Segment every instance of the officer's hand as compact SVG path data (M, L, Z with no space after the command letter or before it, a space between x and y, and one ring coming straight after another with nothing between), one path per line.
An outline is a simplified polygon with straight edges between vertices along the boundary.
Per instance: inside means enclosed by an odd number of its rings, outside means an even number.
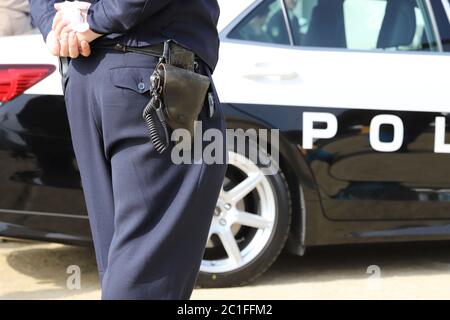
M47 47L52 55L59 56L60 50L60 43L56 36L55 32L53 30L47 35L46 42Z
M77 34L69 29L66 29L65 31L59 34L56 31L52 30L47 37L47 46L52 54L57 56L64 57L77 58L80 54L85 57L88 57L91 53L90 45L86 40L82 39L78 39ZM61 30L61 28L56 25L57 30Z
M82 33L75 33L69 25L69 21L64 20L64 16L62 11L61 2L54 5L56 12L52 25L53 37L56 38L59 43L59 51L58 56L65 57L77 58L80 54L86 57L90 55L91 51L89 43L102 35L100 35L90 30L88 30ZM79 2L78 5L81 13L84 19L87 20L87 12L91 4L87 2ZM52 53L56 52L58 48L54 48Z
M68 37L67 41L63 41L64 45L61 45L61 49L60 53L65 54L67 54L68 57L73 58L77 58L80 54L85 57L88 57L91 53L90 45L87 41L83 40L80 41L77 36L77 33L73 32L68 33ZM64 43L67 42L67 44Z
M68 22L63 20L61 16L57 13L55 16L52 27L51 36L49 39L48 44L50 50L52 54L62 57L66 57L77 58L80 54L85 57L87 57L91 54L91 50L88 42L84 36L83 39L78 39L77 34L68 26ZM56 41L57 45L54 45Z
M101 34L98 34L93 31L89 29L89 25L87 23L87 14L90 7L92 3L80 1L77 4L77 8L82 17L82 19L87 26L85 31L77 30L77 33L79 41L84 40L88 42L91 42L101 36ZM69 33L74 30L69 27L70 21L64 20L63 9L63 3L57 3L53 5L57 12L56 12L53 23L52 28L55 32L57 36L61 37L65 37L65 33Z

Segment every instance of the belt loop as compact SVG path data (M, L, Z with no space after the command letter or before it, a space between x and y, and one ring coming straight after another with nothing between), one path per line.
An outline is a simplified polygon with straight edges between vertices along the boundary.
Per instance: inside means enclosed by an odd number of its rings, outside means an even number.
M164 46L162 58L164 59L166 63L170 63L170 46L171 40L168 40L164 42Z

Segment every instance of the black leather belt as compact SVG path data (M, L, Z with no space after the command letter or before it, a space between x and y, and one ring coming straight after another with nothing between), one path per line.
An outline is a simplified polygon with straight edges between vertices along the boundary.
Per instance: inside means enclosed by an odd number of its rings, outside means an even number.
M91 46L92 49L102 49L118 51L124 53L130 52L142 54L158 58L159 60L164 54L164 43L146 46L136 47L127 46L119 43L103 43L92 43ZM71 58L59 57L59 70L64 80L67 76L67 71L70 59ZM195 57L195 70L202 61L196 54ZM181 47L176 44L173 45Z
M124 53L131 52L147 55L154 57L159 58L163 55L164 51L164 44L160 44L148 46L138 47L130 47L123 45L119 43L105 44L92 44L91 47L93 49L102 49L119 51ZM59 57L59 71L63 79L63 83L67 82L66 81L70 58L64 57Z
M93 49L100 49L113 50L118 51L124 53L130 52L135 53L142 54L154 57L159 58L159 59L164 56L164 43L160 43L158 44L138 47L134 46L127 46L120 43L101 43L101 42L97 44L95 42L91 45ZM194 55L195 70L201 64L203 63L203 60L195 54ZM170 44L175 48L180 48L183 50L188 50L173 42Z
M139 47L132 47L124 45L119 43L104 44L98 43L100 44L92 44L93 49L99 48L97 49L105 49L119 51L125 53L130 52L143 54L159 58L163 55L164 51L164 43L159 44Z

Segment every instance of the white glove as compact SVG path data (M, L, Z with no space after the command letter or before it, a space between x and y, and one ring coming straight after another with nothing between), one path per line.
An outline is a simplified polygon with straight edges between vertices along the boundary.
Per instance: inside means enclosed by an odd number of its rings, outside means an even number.
M91 4L87 2L75 1L66 1L61 4L61 10L63 15L63 19L69 22L68 26L73 30L77 32L84 32L89 30L89 25L87 22L87 11Z

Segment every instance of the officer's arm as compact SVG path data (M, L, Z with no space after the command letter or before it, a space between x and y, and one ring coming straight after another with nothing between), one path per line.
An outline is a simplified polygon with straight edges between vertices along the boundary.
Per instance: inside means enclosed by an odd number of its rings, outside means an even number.
M91 29L96 32L101 34L118 33L125 33L144 19L150 17L169 4L173 0L101 0L91 5L91 6L88 12L88 22Z
M46 39L48 34L51 30L54 17L56 13L54 6L55 2L62 2L65 0L29 0L30 6L30 11L33 23L34 26L38 27L44 38L44 40Z

